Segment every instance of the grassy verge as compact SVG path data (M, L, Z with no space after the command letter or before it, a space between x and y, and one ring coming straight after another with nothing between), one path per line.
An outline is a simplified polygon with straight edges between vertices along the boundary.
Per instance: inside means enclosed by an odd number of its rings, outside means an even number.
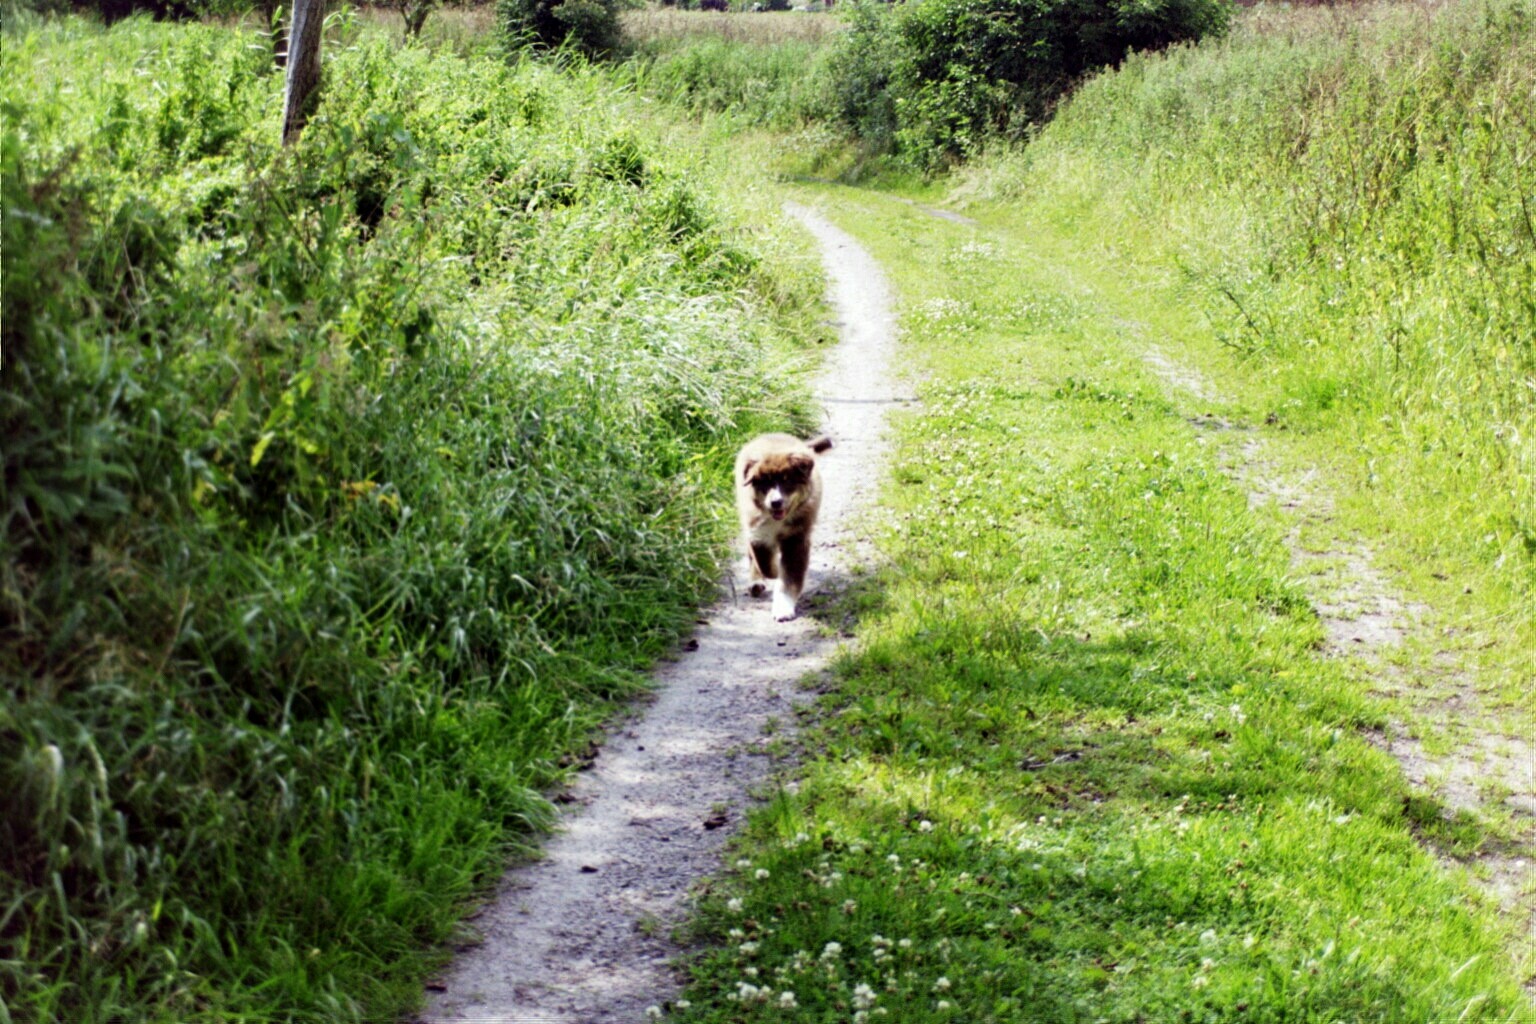
M1320 631L1275 524L1251 513L1242 488L1218 471L1214 452L1127 342L1126 315L1170 326L1188 314L1178 293L1126 296L1118 263L1076 253L1072 234L998 215L975 233L877 199L843 199L837 213L893 274L904 300L907 349L922 383L923 410L903 423L889 496L888 567L862 593L861 649L840 664L836 696L806 739L818 756L755 822L700 922L719 945L696 964L697 981L676 1019L1110 1020L1515 1019L1525 1006L1505 950L1513 935L1469 885L1445 872L1419 839L1470 854L1489 834L1410 795L1395 764L1358 735L1384 713L1352 684L1342 664L1316 656Z
M635 691L710 587L725 531L718 489L743 434L793 424L820 285L814 267L775 235L741 228L752 195L727 194L719 167L688 150L607 74L459 58L349 31L333 42L325 98L296 150L275 147L281 81L257 40L233 29L126 22L109 30L69 20L7 23L3 57L3 574L0 578L0 781L8 795L0 832L0 991L11 1014L30 1020L377 1019L408 1009L466 894L550 818L542 795L615 700Z
M1324 553L1364 547L1420 616L1416 636L1395 657L1410 682L1392 713L1441 750L1464 739L1469 696L1479 728L1529 737L1536 729L1530 683L1536 672L1536 359L1536 128L1527 101L1536 85L1536 17L1528 4L1499 2L1444 9L1423 5L1254 13L1226 40L1133 62L1086 85L1030 151L1000 155L971 169L961 191L1001 201L1016 224L1078 241L1097 260L1115 261L1129 329L1203 376L1230 420L1255 426L1278 473L1311 477L1334 505L1327 523L1308 523L1301 542ZM1181 295L1188 314L1149 331L1129 298L1138 291ZM1185 395L1185 412L1211 411Z

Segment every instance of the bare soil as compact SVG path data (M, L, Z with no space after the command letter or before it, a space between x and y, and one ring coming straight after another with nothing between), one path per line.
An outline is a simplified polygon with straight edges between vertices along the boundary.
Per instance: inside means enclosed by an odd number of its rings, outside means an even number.
M905 400L893 384L894 319L890 293L880 269L855 241L810 209L791 204L785 209L814 235L822 250L841 336L816 387L835 448L823 457L825 492L800 619L775 623L766 600L747 597L745 568L739 566L676 659L656 672L654 697L628 721L614 725L596 758L566 794L567 811L539 861L509 872L491 901L469 922L478 934L429 993L426 1021L631 1024L676 995L682 983L673 962L682 950L672 936L696 883L718 870L724 844L770 775L772 735L793 729L796 703L807 698L800 681L823 670L841 641L835 626L819 620L814 609L865 557L860 522L867 522L885 459L884 413Z

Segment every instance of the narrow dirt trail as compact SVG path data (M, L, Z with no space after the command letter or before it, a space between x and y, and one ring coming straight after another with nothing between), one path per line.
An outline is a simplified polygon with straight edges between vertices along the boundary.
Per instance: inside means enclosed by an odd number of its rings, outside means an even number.
M764 732L771 722L792 726L799 679L824 668L838 645L808 613L816 592L831 589L852 570L861 544L858 523L872 506L884 461L883 420L889 406L903 402L891 381L895 326L890 293L878 265L848 236L808 208L788 203L785 209L817 238L842 336L815 387L825 411L823 428L837 444L824 458L825 492L801 619L775 623L765 600L747 598L744 571L738 566L724 596L701 616L701 625L679 658L657 670L655 698L631 720L614 726L593 766L576 779L559 832L546 844L544 860L508 873L493 899L472 923L484 940L461 955L430 995L425 1021L629 1024L676 994L680 981L668 962L680 951L668 934L683 914L691 885L718 869L722 846L770 768Z

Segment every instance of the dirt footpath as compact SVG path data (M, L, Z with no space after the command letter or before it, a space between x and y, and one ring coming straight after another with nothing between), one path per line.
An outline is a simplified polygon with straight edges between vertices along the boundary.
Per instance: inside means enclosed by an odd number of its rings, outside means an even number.
M810 209L789 203L786 207L820 242L841 337L815 390L826 411L823 428L837 444L824 458L825 495L799 620L775 623L766 600L748 598L741 566L677 660L657 670L655 698L630 721L614 727L591 769L577 777L559 832L547 843L543 861L508 873L492 902L471 922L485 941L461 954L429 996L426 1021L632 1024L678 992L680 980L668 964L680 951L670 940L671 926L684 916L690 886L718 869L722 847L768 774L765 726L792 727L799 679L824 667L838 644L805 615L809 599L850 571L859 555L861 513L871 510L884 461L883 420L889 406L903 402L890 378L895 326L890 293L880 269L855 241Z

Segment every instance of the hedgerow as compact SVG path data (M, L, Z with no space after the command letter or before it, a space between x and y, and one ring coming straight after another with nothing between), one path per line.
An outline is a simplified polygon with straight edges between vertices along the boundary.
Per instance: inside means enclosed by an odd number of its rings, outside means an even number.
M814 273L774 264L722 219L699 172L662 156L600 77L352 40L331 50L322 108L291 152L275 146L282 83L253 37L223 29L132 21L108 31L67 20L6 38L3 57L3 475L0 577L0 783L7 808L0 822L0 991L22 1019L358 1018L396 1013L418 996L426 948L443 937L475 881L550 817L543 790L615 698L643 685L638 670L670 644L712 579L720 533L713 482L742 433L784 422L797 406L784 348L809 335Z

